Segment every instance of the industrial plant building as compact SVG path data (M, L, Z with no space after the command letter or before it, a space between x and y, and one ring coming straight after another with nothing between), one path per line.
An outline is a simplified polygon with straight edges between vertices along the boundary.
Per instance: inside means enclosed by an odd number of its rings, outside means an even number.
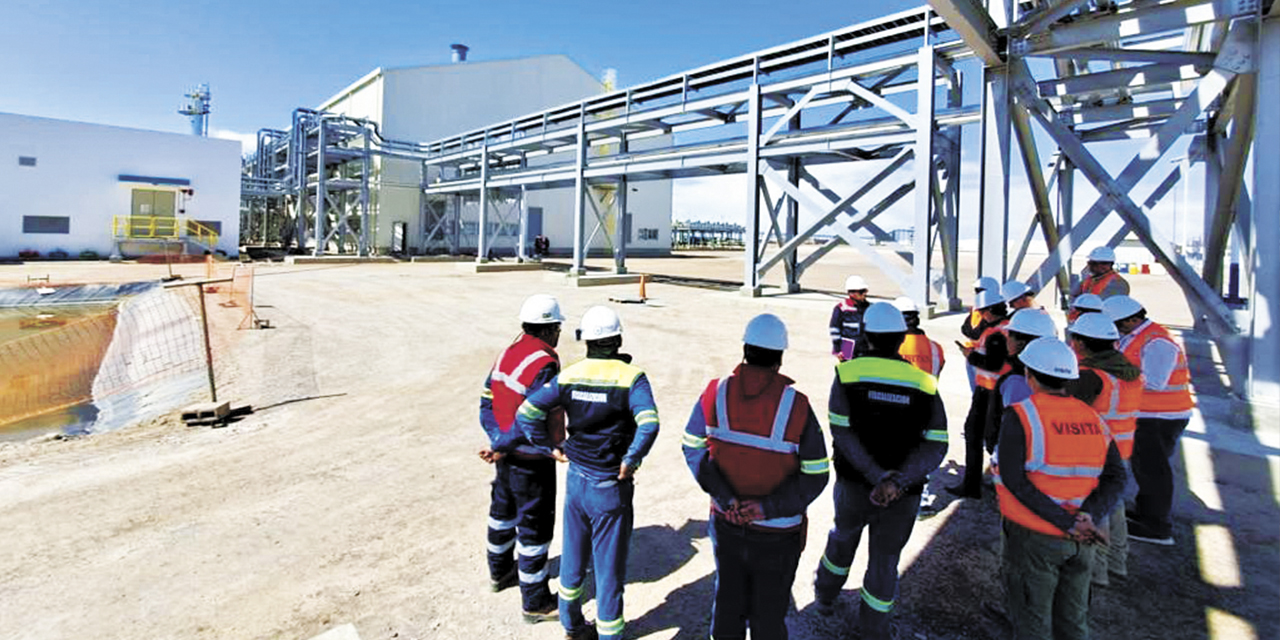
M0 188L8 205L0 215L0 258L29 257L130 257L161 252L202 254L207 251L238 254L241 147L236 141L0 113Z

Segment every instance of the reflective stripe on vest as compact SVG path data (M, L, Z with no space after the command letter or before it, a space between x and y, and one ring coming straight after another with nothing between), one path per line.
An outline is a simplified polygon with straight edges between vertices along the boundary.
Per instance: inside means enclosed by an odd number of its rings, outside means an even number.
M1098 397L1094 399L1092 406L1106 422L1112 436L1123 459L1127 460L1131 457L1139 407L1143 393L1143 380L1141 376L1131 381L1122 380L1105 371L1084 366L1083 370L1089 370L1098 375L1103 385Z
M1013 369L1008 362L1003 362L999 370L993 371L987 370L981 367L974 367L976 385L989 390L996 389L999 378ZM974 347L974 352L984 355L986 354L986 340L997 333L1005 335L1007 345L1007 336L1006 327L1008 323L1008 318L1001 320L997 325L987 328L979 338Z
M545 418L546 414L529 405L524 404L530 386L545 367L555 365L558 370L558 358L548 344L533 336L525 334L503 352L490 373L490 396L494 417L501 431L508 434L513 428L517 412L521 412L530 418ZM558 413L548 426L552 439L558 442L563 440L563 422ZM543 456L544 452L528 444L519 444L514 451L524 454Z
M1025 467L1028 480L1041 492L1068 512L1075 513L1098 484L1104 466L1111 437L1104 421L1084 403L1075 398L1037 394L1012 406L1025 432L1027 455ZM993 466L1001 512L1004 517L1028 529L1056 537L1064 537L1065 533L1024 506L1004 485L996 462Z
M799 449L797 443L788 442L785 438L795 396L794 388L788 386L784 389L781 400L775 413L771 436L767 438L761 436L734 431L728 427L729 423L727 409L727 388L730 375L720 380L717 386L716 399L717 426L707 428L707 437L723 442L784 454L797 454Z
M1101 294L1112 281L1119 277L1118 273L1114 271L1109 271L1098 279L1091 275L1082 281L1081 294L1090 293L1101 297Z
M1165 340L1177 349L1177 357L1174 368L1164 389L1159 390L1144 388L1138 414L1138 418L1171 419L1181 419L1189 417L1195 405L1190 389L1190 374L1185 352L1166 329L1159 324L1149 321L1134 333L1124 336L1118 344L1121 351L1133 364L1141 367L1142 352L1149 343L1158 340Z

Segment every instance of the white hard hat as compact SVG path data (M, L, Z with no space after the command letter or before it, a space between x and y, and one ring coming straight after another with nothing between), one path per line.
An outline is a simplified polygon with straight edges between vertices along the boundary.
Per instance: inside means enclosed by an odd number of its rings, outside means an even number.
M975 308L980 309L991 307L1004 302L1004 299L998 289L988 289L977 293L976 297Z
M1102 310L1113 322L1118 322L1134 315L1144 310L1144 307L1136 300L1126 295L1117 295L1106 299L1103 303Z
M1001 293L1005 302L1010 302L1025 295L1032 293L1032 289L1024 283L1016 280L1007 282L1001 287Z
M868 288L864 279L861 276L853 275L847 278L845 282L845 291L854 291L867 290Z
M1045 311L1037 309L1022 309L1015 312L1006 328L1009 331L1039 337L1056 337L1056 327L1052 319Z
M1072 308L1084 311L1093 311L1098 312L1103 309L1103 301L1098 295L1090 293L1085 293L1076 297L1071 304Z
M1113 321L1103 313L1084 313L1075 322L1068 327L1068 331L1072 334L1084 337L1106 340L1118 340L1120 335Z
M522 323L533 324L547 324L560 323L564 321L558 302L553 296L545 294L534 294L525 300L520 310L519 319Z
M973 284L975 291L990 290L995 290L999 289L1000 285L999 281L992 277L987 276L978 278Z
M885 302L878 302L869 306L863 316L864 330L870 333L905 333L908 329L901 313L893 304Z
M622 326L620 318L614 310L604 306L595 306L588 309L583 316L579 330L581 339L585 341L594 341L622 334Z
M912 298L905 296L901 296L894 299L892 303L901 313L918 313L919 309L915 302Z
M1097 262L1109 262L1114 263L1116 260L1116 255L1113 249L1108 246L1103 245L1094 248L1088 255L1087 260Z
M1030 342L1017 357L1025 367L1048 376L1070 380L1077 379L1079 375L1079 369L1076 355L1064 342L1052 337L1041 337Z
M784 351L788 346L788 338L786 326L781 319L772 314L766 313L755 316L749 321L745 329L743 339L744 344L777 351Z

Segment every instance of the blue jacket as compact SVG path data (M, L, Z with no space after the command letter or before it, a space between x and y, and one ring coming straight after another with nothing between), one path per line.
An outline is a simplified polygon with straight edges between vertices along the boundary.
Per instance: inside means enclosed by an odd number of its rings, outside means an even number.
M549 448L554 446L546 424L548 414L558 406L566 412L567 438L561 447L567 457L590 477L602 479L616 477L623 461L633 468L638 467L651 448L659 430L659 420L650 385L642 370L619 359L588 358L566 368L547 384L528 396L517 413L516 426L534 446Z

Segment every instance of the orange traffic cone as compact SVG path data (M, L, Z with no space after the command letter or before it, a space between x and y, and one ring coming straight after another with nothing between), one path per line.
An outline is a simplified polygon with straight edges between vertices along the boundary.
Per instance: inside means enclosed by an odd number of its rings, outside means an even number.
M647 274L641 274L639 286L639 297L641 301L647 300L646 289L647 278Z

